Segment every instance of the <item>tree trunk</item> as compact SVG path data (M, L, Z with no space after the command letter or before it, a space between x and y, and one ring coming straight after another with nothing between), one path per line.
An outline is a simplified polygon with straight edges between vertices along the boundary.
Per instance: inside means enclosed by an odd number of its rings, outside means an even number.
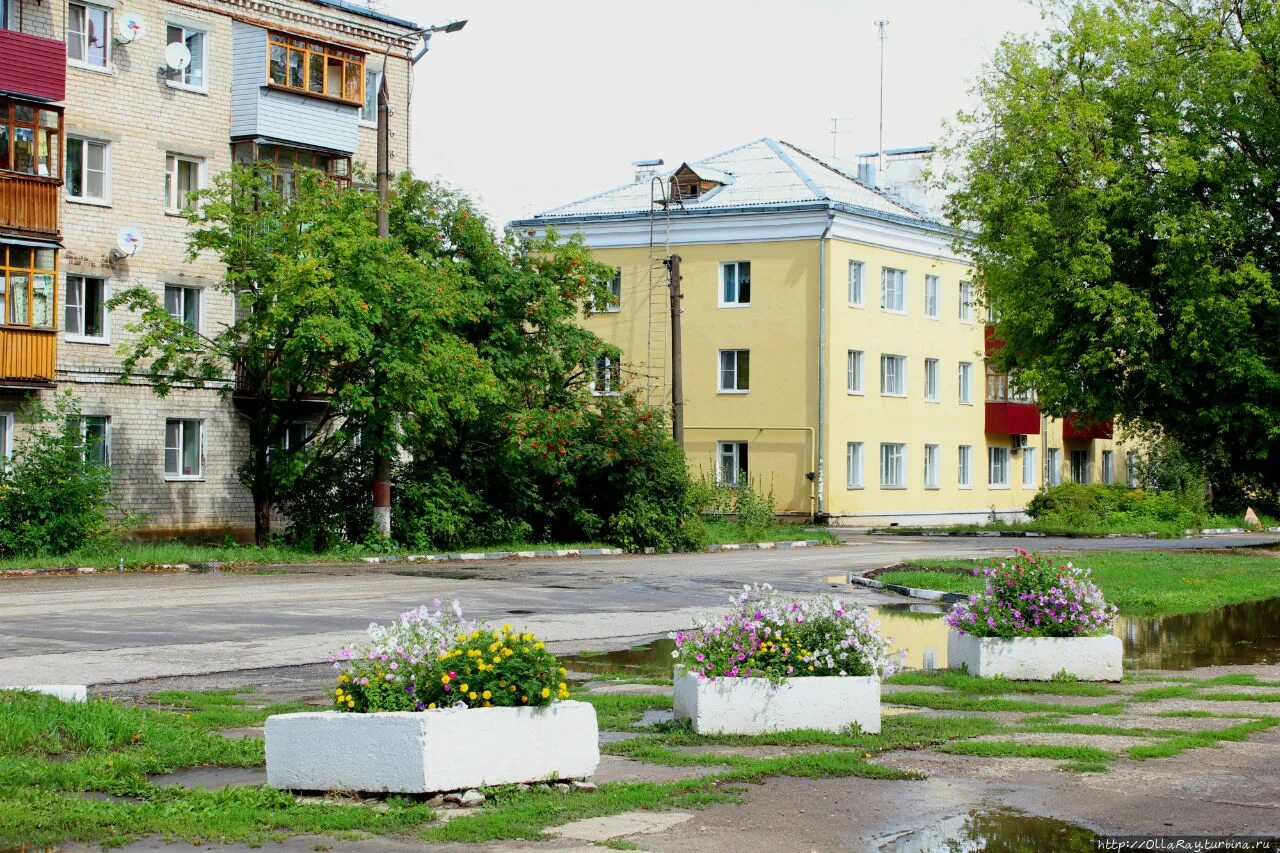
M271 533L271 521L272 503L269 496L260 494L256 490L253 497L254 503L254 528L255 544L260 547L265 547L269 545Z

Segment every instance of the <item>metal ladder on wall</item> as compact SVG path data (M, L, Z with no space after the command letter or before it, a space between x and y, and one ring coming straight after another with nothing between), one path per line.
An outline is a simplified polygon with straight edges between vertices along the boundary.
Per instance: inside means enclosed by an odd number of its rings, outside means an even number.
M669 355L670 296L667 260L670 256L670 206L672 202L668 194L668 183L663 177L655 175L650 181L649 250L648 257L648 313L646 373L646 401L649 406L668 409L670 394Z

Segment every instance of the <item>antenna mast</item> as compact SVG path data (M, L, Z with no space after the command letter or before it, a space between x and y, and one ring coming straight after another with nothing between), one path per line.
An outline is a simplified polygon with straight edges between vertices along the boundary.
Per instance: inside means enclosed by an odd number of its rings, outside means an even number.
M884 168L884 67L886 29L889 21L883 19L874 22L879 31L880 51L880 80L879 103L879 139L877 159L877 172L882 172Z

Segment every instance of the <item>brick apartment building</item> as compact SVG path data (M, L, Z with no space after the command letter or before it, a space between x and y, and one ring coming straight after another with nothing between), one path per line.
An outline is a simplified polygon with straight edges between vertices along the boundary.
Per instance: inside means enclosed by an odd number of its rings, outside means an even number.
M110 466L122 509L145 515L144 529L157 534L252 530L252 501L236 477L248 440L234 400L213 389L177 389L161 400L140 375L122 385L121 345L135 316L104 308L113 291L141 284L152 290L175 317L206 331L233 319L232 297L216 288L224 270L213 258L187 259L188 222L179 214L187 195L236 162L273 161L285 169L294 163L322 168L341 181L375 162L376 91L385 73L392 98L392 170L409 167L411 66L423 43L419 26L340 0L0 0L0 383L0 457L9 456L22 433L24 404L69 390L81 401L87 451ZM118 239L124 230L142 239L135 254L119 251Z

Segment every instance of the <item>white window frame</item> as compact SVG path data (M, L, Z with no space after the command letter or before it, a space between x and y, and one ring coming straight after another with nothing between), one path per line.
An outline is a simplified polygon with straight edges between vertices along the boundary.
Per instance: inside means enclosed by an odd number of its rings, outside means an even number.
M851 395L863 395L865 391L864 375L865 371L865 354L863 350L847 350L847 393Z
M743 467L741 460L742 456L742 450L748 446L748 442L744 441L717 441L716 471L717 483L724 486L736 488L744 484L750 477L750 463L748 450L747 467ZM732 457L732 469L726 471L724 461L726 457Z
M16 436L15 429L14 414L10 411L0 411L0 459L7 470L8 461L12 456Z
M615 267L615 273L608 283L608 289L610 297L602 308L598 306L594 292L588 299L588 310L592 313L619 313L621 308L621 285L622 271L621 267Z
M940 447L936 444L924 444L924 489L936 490L940 488L939 470L940 466Z
M958 445L957 468L957 480L958 488L963 489L972 489L972 445Z
M1138 487L1138 472L1137 468L1138 454L1135 450L1126 452L1126 483L1128 487L1132 489Z
M973 405L972 385L973 365L971 362L959 362L957 378L958 380L958 402L967 405Z
M1101 463L1100 480L1103 485L1110 485L1114 483L1115 479L1114 450L1103 450L1101 453Z
M882 267L881 300L881 309L887 313L902 314L907 314L907 274L905 270L888 267ZM889 284L892 279L895 285Z
M961 281L959 284L959 300L958 317L961 323L972 323L974 319L974 311L973 290L972 283L967 281Z
M81 452L81 459L84 460L87 453L87 433L88 421L92 419L101 421L103 428L103 443L102 441L104 459L103 466L110 469L112 456L111 449L111 440L112 436L111 419L109 415L86 415L82 414L76 419L78 423Z
M929 402L936 403L940 401L939 394L939 360L935 358L926 358L924 368L924 378L925 382L924 391L924 401Z
M112 198L111 177L112 173L111 160L112 147L109 141L71 134L68 134L64 142L64 172L63 176L66 200L70 203L100 206L111 206ZM99 197L84 195L74 196L69 193L70 183L67 179L67 164L69 160L67 152L73 139L82 145L80 184L83 191L88 185L88 159L86 155L88 146L92 145L101 146L103 153L103 195Z
M1046 454L1046 469L1044 482L1046 487L1053 487L1061 484L1061 448L1048 448Z
M73 305L68 293L64 289L64 325L64 339L69 342L108 346L111 342L111 334L110 311L105 307L111 296L111 284L109 279L100 277L68 273L65 277L67 291L73 283L79 281L76 289L78 305ZM102 336L93 336L84 334L85 324L85 288L88 281L100 282L102 289L101 305L102 315ZM73 332L66 320L66 311L74 308L79 310L79 332Z
M591 392L593 396L616 396L620 395L621 377L621 364L607 355L601 355L596 358L592 365L593 374L591 385ZM602 372L604 379L604 388L600 388Z
M200 62L200 84L193 84L185 81L191 70L195 66L194 62L186 69L180 72L169 71L165 76L166 85L170 88L203 94L207 94L209 90L208 82L209 74L209 32L208 28L193 27L174 21L167 21L165 28L166 48L168 43L168 29L172 27L181 30L184 36L181 43L185 45L188 38L193 35L199 35L201 39ZM181 74L183 79L173 79L173 74Z
M174 283L164 283L165 292L170 288L179 289L182 293L180 310L178 315L171 313L169 315L185 325L185 310L189 292L195 292L197 301L196 310L197 324L192 330L197 333L203 333L205 325L205 301L202 287L193 285ZM168 311L167 298L164 300L166 311ZM167 297L167 293L163 294Z
M860 442L847 442L847 488L851 490L860 490L865 487L864 474L864 443Z
M717 372L717 386L719 394L749 394L750 372L750 349L724 349L718 351L716 368ZM748 366L747 375L747 387L737 388L741 371L739 369L742 353L746 353ZM725 365L725 357L728 353L733 355L733 366L732 370L734 387L725 387L725 379L728 371Z
M197 169L196 184L196 191L206 188L206 162L205 158L171 152L167 152L165 170L166 180L164 206L165 214L180 215L185 208L185 199L179 199L175 197L178 191L178 162L185 162L195 164Z
M935 275L925 275L924 312L924 316L928 319L932 319L936 320L940 318L939 306L939 277Z
M850 259L848 269L848 306L861 308L865 307L865 262Z
M206 428L204 419L190 418L166 418L163 449L164 457L163 461L164 477L165 481L199 481L205 479ZM190 424L196 425L197 434L197 454L199 469L195 474L181 473L186 433ZM168 442L169 423L179 423L178 444L171 448ZM177 472L170 472L167 463L168 454L171 449L177 452Z
M373 115L372 119L364 117L367 104L362 104L359 115L359 126L373 128L377 127L378 94L384 72L383 70L366 67L365 72L365 89L366 103L372 97L372 111ZM370 78L371 74L373 78L371 82Z
M1008 489L1010 485L1011 452L1009 447L995 446L988 446L988 488L993 489Z
M114 42L114 10L109 7L82 0L74 0L66 5L66 22L64 28L64 36L69 46L71 36L70 25L71 11L72 7L82 7L85 11L85 31L80 34L81 55L87 58L78 60L71 58L68 51L67 62L69 66L99 73L111 74ZM105 40L104 65L98 65L88 62L89 49L88 38L88 12L91 8L105 14L104 36Z
M906 443L882 442L880 446L880 489L907 489L907 447Z
M1023 457L1022 462L1022 486L1025 488L1035 488L1036 484L1036 473L1037 469L1036 460L1036 448L1028 447L1022 450Z
M751 306L750 296L751 280L750 268L752 262L743 260L720 263L720 273L718 291L718 302L720 308L747 308ZM727 287L726 272L730 268L734 268L733 300L726 299L726 291ZM741 301L742 289L742 269L745 264L748 272L748 301Z
M900 397L907 397L907 357L902 355L888 354L881 354L880 388L881 396ZM898 390L891 390L888 381L890 377L889 367L891 363L896 365L893 371L894 386Z

